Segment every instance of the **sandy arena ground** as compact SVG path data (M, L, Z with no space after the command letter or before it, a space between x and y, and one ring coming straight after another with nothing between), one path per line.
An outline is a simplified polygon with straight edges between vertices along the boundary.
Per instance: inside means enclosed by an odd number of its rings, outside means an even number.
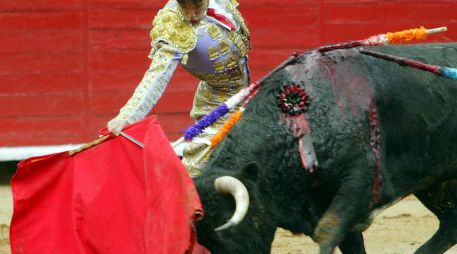
M365 233L366 244L367 252L373 254L403 254L412 253L427 239L434 233L438 226L438 222L432 214L418 201L413 197L408 197L379 215L373 224ZM310 240L310 238L303 236L295 236L284 230L279 230L274 241L272 254L295 254L318 253L317 245ZM0 254L10 254L8 234L9 236L9 225L13 209L12 204L12 196L10 190L10 186L4 184L0 186ZM447 254L457 254L457 245L447 252Z

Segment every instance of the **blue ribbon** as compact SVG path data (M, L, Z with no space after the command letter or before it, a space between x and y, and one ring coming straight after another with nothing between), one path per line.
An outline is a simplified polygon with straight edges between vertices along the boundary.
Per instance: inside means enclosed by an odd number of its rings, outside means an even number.
M440 67L440 74L444 77L455 80L457 80L457 70L456 68L444 67Z

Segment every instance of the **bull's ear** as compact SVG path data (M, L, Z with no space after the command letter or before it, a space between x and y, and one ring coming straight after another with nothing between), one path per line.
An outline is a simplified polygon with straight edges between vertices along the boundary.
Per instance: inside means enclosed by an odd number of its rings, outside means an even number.
M258 164L254 161L250 162L243 168L243 169L241 173L241 179L247 179L254 182L257 182L258 177L259 173L259 168Z

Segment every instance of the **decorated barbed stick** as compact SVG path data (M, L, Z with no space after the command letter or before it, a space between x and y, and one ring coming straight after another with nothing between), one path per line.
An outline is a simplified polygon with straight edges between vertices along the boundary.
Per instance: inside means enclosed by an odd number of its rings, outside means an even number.
M378 52L362 48L358 50L363 54L389 61L395 62L400 65L407 66L414 68L419 69L430 72L443 77L455 80L457 80L457 69L455 68L448 67L436 65L427 64L419 61L403 57L396 56Z
M175 148L180 144L185 141L189 141L198 135L203 132L204 129L210 126L227 113L237 105L243 101L254 89L260 85L256 82L245 88L244 88L234 95L221 105L215 109L210 113L199 120L193 125L189 127L184 131L184 135L179 139L172 144L172 147Z
M249 102L257 93L259 89L259 85L253 88L253 89L244 101L243 104L238 111L234 112L230 118L226 121L216 134L211 137L211 141L210 145L206 148L196 160L197 165L203 158L207 156L211 150L215 148L225 137L231 129L240 119L243 116L244 112L246 106Z
M213 148L217 146L224 138L230 129L236 124L243 114L244 110L235 111L232 115L224 124L218 131L215 135L211 137L211 142L209 146L205 148L199 156L195 160L197 164L201 162L209 153Z
M317 50L320 52L326 52L339 49L347 49L356 47L361 46L374 46L394 44L415 40L422 40L426 39L429 34L432 34L447 31L447 27L442 27L431 29L427 29L423 27L418 28L405 30L398 32L389 32L385 34L381 34L369 37L369 38L361 40L351 41L321 47Z
M255 86L250 92L243 102L243 104L238 111L234 112L230 118L224 124L220 129L211 139L211 143L209 147L212 149L218 145L225 137L230 130L239 120L243 115L246 107L247 105L250 101L257 93L259 89L259 86Z
M258 88L263 81L271 74L277 71L287 65L290 64L297 59L296 55L290 57L283 62L258 81L253 83L247 88L242 89L240 92L233 96L228 101L233 99L233 101L238 101L235 105L239 103L250 93L254 90ZM172 147L175 148L185 141L189 141L202 132L207 126L203 128L199 124L199 126L196 124L186 129L184 136L172 143ZM208 115L216 114L217 108ZM245 96L239 100L240 96ZM220 107L225 107L223 103ZM220 118L219 116L216 120Z

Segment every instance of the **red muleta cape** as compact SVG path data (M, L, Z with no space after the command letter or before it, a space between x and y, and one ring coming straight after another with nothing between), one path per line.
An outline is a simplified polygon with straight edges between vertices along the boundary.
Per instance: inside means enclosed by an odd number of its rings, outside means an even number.
M194 246L195 240L193 222L201 217L203 213L199 198L193 182L180 160L175 154L156 119L151 117L128 127L123 131L145 144L144 150L124 137L110 137L98 144L73 154L66 152L30 158L19 163L17 171L12 180L12 188L14 203L14 211L10 231L11 250L13 254L53 254L57 253L72 254L100 253L105 254L175 254L190 253ZM193 253L207 253L198 246Z

